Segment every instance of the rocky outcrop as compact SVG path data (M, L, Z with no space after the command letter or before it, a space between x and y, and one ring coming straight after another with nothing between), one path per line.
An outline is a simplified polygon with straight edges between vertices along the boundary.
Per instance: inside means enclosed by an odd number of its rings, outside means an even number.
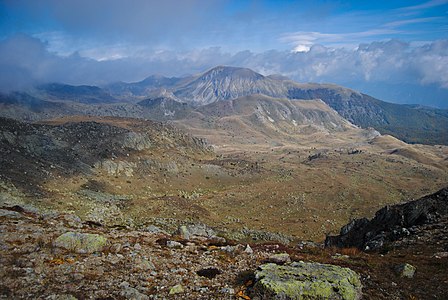
M280 299L284 300L295 299L361 299L361 284L359 275L350 269L327 264L295 262L287 266L281 266L271 263L260 266L255 274L256 278L256 282L254 288L254 294L262 299Z
M221 237L218 237L216 232L211 228L203 224L197 223L199 224L193 224L183 225L179 227L177 233L182 239L189 240L197 239L200 240L213 240L217 242L225 243L225 239Z
M369 220L365 218L355 220L341 228L340 235L336 236L327 236L325 243L325 247L356 247L363 250L376 250L380 249L386 244L396 240L403 236L410 235L417 227L427 224L436 223L439 219L448 217L448 188L445 188L432 195L426 196L420 199L403 204L391 206L387 206L378 211L373 219Z
M127 177L132 177L134 172L135 167L136 169L136 164L133 162L121 161L115 160L117 161L109 160L105 160L95 163L95 168L104 170L105 171L110 175L114 175L115 176L123 174Z

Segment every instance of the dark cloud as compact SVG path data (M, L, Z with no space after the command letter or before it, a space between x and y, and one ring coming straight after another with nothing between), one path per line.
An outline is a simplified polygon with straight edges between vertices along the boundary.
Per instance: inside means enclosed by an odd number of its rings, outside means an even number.
M314 44L308 52L295 52L273 50L257 53L246 51L230 54L218 47L189 51L157 51L151 50L143 51L144 55L127 57L119 59L99 61L83 57L77 53L63 57L49 52L46 44L38 39L23 35L18 35L0 42L0 88L5 89L16 89L38 83L54 81L72 84L103 84L116 81L138 81L151 74L161 74L169 76L178 76L200 72L217 65L228 65L249 67L264 74L281 74L301 82L331 82L356 87L371 86L369 90L375 92L374 87L394 86L398 89L409 90L408 86L421 87L429 87L439 89L435 97L445 98L448 94L448 40L441 40L418 46L395 40L360 45L357 49L333 49ZM410 93L407 102L423 102L448 107L448 103L436 99L431 102L426 99L413 99ZM404 93L393 93L398 96L403 97ZM424 94L420 89L420 94Z
M204 24L213 24L217 22L208 22L220 9L223 1L219 0L210 1L202 0L162 0L134 0L130 1L120 0L79 0L75 1L67 0L43 0L39 1L19 0L6 1L8 9L19 12L28 17L28 24L42 24L55 30L63 31L79 38L101 41L121 41L157 44L169 43L175 45L183 42L183 36L200 35L202 27L209 29L210 26L203 27Z

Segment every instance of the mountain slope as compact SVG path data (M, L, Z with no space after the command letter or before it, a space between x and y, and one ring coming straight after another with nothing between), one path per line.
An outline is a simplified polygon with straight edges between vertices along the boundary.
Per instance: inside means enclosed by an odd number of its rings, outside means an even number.
M152 75L139 82L131 83L120 82L109 84L103 88L108 91L113 95L120 97L146 97L154 90L161 88L172 88L185 79L181 78L172 77L170 78L159 75Z
M32 124L0 117L0 183L6 181L27 192L33 194L43 190L49 190L43 187L52 180L59 181L61 177L69 180L79 176L94 180L104 186L108 185L109 180L120 177L129 178L134 176L146 177L147 183L153 173L156 178L163 178L162 174L167 166L177 164L176 168L180 168L182 164L190 165L197 155L207 156L209 152L208 147L204 141L187 134L172 126L160 123L135 119L88 117L69 117L48 121L43 124Z
M360 143L367 141L368 131L359 129L346 120L321 100L295 100L274 98L263 95L256 94L226 101L219 101L199 107L183 119L177 120L176 124L183 126L196 135L204 137L218 147L225 145L231 145L235 147L255 144L259 147L269 147L273 145L299 144L303 146L316 140L324 139L327 145L333 143L338 144L338 139L344 140L350 135Z
M345 88L334 85L312 84L301 84L293 83L288 91L288 98L307 99L314 99L318 98L323 100L345 118L353 123L362 127L373 127L384 134L390 134L409 143L438 144L448 144L448 115L444 110L432 109L390 103L379 100L367 95Z
M84 85L76 86L64 84L53 83L43 85L36 87L39 93L41 98L42 98L60 101L70 101L82 103L98 104L99 103L112 103L119 101L113 97L107 92L100 88L96 86L90 86Z

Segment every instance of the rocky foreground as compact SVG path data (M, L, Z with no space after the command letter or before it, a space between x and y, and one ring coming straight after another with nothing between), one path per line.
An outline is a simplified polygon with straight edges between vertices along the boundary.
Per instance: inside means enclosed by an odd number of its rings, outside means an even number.
M285 246L276 244L252 246L225 242L223 238L211 235L212 230L201 226L182 226L175 236L164 233L154 226L142 231L120 228L106 228L90 222L84 223L76 216L67 214L40 214L26 211L20 206L0 209L1 227L1 282L0 291L2 298L77 299L158 299L182 297L188 299L252 299L293 299L300 294L316 297L332 297L336 299L358 299L361 294L361 284L359 274L346 268L316 263L292 262ZM293 287L300 284L300 291ZM304 278L299 283L297 277Z
M361 252L355 248L324 248L312 243L300 243L296 245L286 245L273 243L257 244L239 244L215 235L213 229L200 225L180 226L175 233L170 234L154 226L139 230L123 227L107 227L91 221L84 222L74 215L61 213L42 213L17 206L0 208L0 298L9 299L236 299L444 299L448 292L448 258L447 239L448 227L445 218L432 219L415 226L418 230L397 238L392 245L370 254Z

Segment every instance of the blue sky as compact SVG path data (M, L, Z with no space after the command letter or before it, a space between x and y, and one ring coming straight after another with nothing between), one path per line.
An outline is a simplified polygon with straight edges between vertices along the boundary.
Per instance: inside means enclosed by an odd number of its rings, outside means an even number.
M136 0L130 1L104 0L86 1L47 0L35 1L7 0L0 2L0 88L18 88L46 81L59 81L74 84L105 84L111 81L135 81L155 73L176 76L198 72L219 64L246 66L264 74L281 73L298 81L332 82L358 89L390 101L408 103L420 103L448 108L448 0L412 1L276 1Z

